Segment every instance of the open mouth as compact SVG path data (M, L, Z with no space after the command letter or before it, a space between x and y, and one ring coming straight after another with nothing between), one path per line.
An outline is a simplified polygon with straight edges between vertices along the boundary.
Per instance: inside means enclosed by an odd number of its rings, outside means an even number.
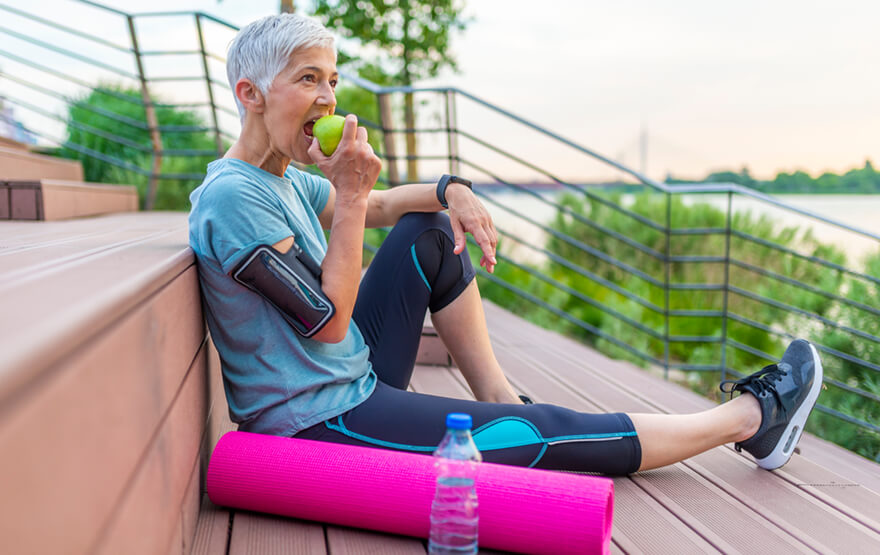
M304 132L307 137L312 137L313 135L313 129L315 121L319 118L315 118L305 123L306 124L302 127Z

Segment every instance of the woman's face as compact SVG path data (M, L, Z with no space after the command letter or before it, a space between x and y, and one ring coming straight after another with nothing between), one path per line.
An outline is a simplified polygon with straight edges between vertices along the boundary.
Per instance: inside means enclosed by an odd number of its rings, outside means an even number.
M272 151L305 164L313 163L308 153L312 138L312 128L314 121L323 116L333 114L336 106L335 89L338 79L335 51L330 48L314 47L295 51L289 63L276 77L267 91L263 118Z

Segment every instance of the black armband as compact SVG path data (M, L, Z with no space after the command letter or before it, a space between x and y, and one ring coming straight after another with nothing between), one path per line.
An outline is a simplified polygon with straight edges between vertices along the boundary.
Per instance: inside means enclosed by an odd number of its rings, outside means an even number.
M309 338L322 329L335 313L335 307L321 289L321 267L295 243L288 252L282 254L270 246L262 245L258 247L233 269L231 275L235 280L264 298L279 311L299 335Z

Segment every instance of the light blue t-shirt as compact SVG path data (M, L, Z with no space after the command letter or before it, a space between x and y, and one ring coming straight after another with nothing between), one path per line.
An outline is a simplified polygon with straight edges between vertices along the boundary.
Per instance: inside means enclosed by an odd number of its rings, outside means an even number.
M244 257L260 244L272 245L292 235L296 243L320 264L326 253L327 245L318 217L327 202L331 185L327 180L289 167L282 178L238 159L222 159L209 163L206 179L190 196L192 208L189 218L190 244L196 255L207 323L219 354L231 419L244 431L287 436L360 405L373 392L376 380L369 361L369 350L353 319L343 341L333 344L300 337L278 311L261 297L233 280L228 274Z

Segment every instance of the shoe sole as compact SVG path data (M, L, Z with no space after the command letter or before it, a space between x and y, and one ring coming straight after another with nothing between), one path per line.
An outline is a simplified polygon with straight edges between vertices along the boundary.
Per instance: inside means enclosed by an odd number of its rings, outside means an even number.
M817 400L823 384L823 368L817 352L813 345L809 344L813 356L814 366L814 379L810 390L807 396L799 407L790 421L776 446L768 456L760 459L756 459L757 464L762 468L769 470L774 470L786 464L791 457L802 434L805 423Z

